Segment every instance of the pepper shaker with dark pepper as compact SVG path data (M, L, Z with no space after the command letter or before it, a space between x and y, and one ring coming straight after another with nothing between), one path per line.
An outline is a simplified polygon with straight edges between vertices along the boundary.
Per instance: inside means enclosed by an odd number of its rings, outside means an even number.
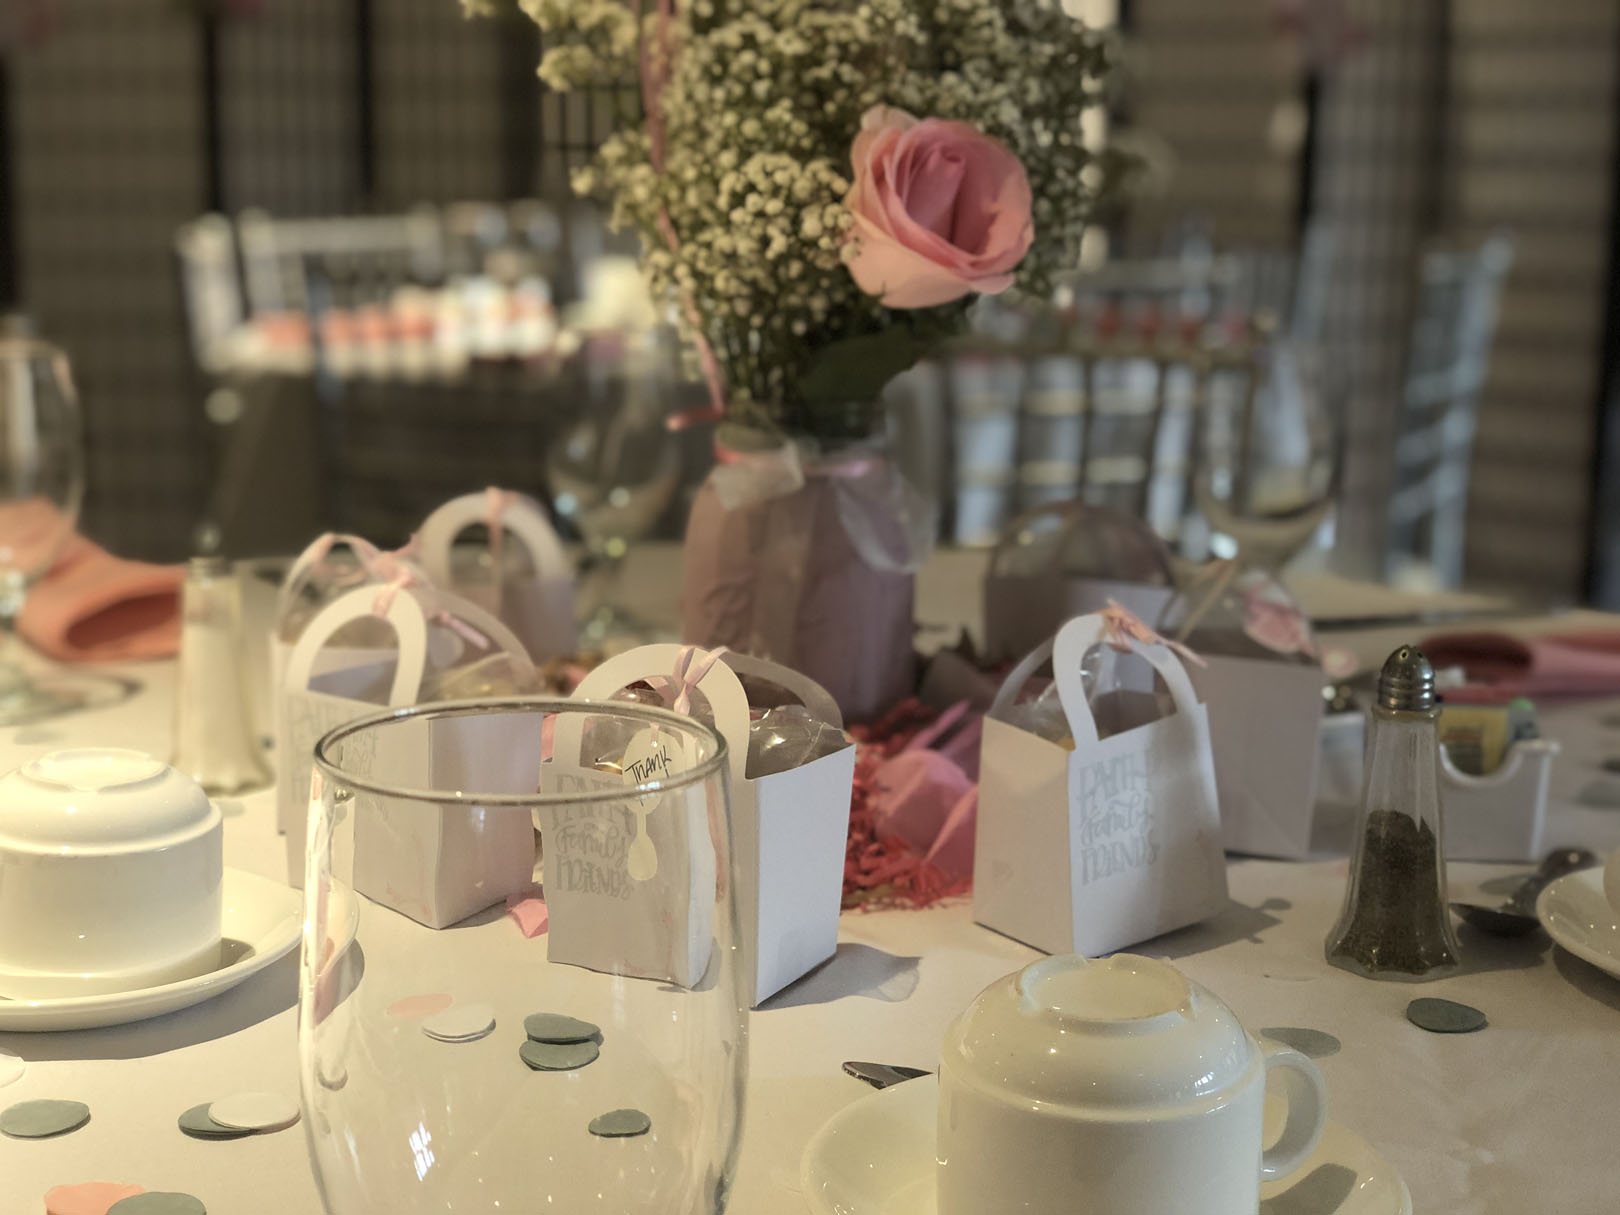
M1325 944L1326 959L1333 964L1370 978L1421 981L1452 973L1458 968L1459 948L1448 914L1439 773L1438 715L1432 666L1417 648L1403 645L1383 664L1370 716L1364 791L1345 901L1338 921Z

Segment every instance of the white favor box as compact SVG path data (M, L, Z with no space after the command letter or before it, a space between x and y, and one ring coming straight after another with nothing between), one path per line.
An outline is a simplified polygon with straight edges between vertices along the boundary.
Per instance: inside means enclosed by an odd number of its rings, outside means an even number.
M1320 756L1319 737L1325 709L1323 674L1318 664L1204 654L1205 666L1188 670L1193 684L1208 713L1224 847L1233 852L1296 859L1310 855Z
M380 588L365 585L332 602L315 617L291 652L278 696L282 774L278 782L278 814L286 833L289 873L295 886L303 883L314 745L328 730L384 708L417 704L432 659L449 655L464 642L442 626L432 626L417 594L403 590L393 595L382 617L393 629L398 648L336 669L323 660L329 639L348 622L373 612ZM444 927L524 887L531 881L534 859L533 827L528 814L496 814L466 807L417 812L395 802L394 843L375 838L363 850L387 861L374 862L357 855L358 890L432 927ZM433 782L468 783L496 792L515 740L455 735L456 722L420 723L423 735L372 770L380 781L401 787L429 788ZM433 603L482 633L493 647L528 663L522 646L504 625L473 604L434 592ZM535 791L539 762L537 749L528 767L526 792ZM360 696L375 687L387 687L381 703ZM409 729L383 736L405 741Z
M548 519L532 499L515 495L492 513L488 493L473 493L450 500L429 515L417 533L419 563L433 583L487 610L508 626L535 660L574 653L576 635L574 614L575 590L572 564ZM455 540L464 530L482 523L503 530L503 543L515 541L527 551L535 575L529 580L502 580L499 575L491 582L471 583L456 580L452 557Z
M1009 673L984 723L974 875L974 915L977 922L1049 953L1105 954L1208 917L1226 906L1228 898L1208 722L1179 659L1168 647L1129 640L1128 648L1151 662L1171 691L1175 713L1100 740L1081 682L1081 658L1107 635L1102 617L1091 614L1065 622L1054 641L1037 648ZM999 719L1049 653L1053 658L1054 680L1076 745L1072 750Z
M353 800L355 889L427 926L445 928L528 887L533 880L535 851L531 818L527 808L487 807L453 801L438 803L389 798L358 789ZM400 787L426 789L470 789L489 794L532 794L538 788L541 759L541 714L529 713L410 719L372 735L377 748L367 766L375 778Z
M267 646L269 670L268 695L268 729L274 746L278 785L285 785L290 772L284 767L286 750L281 744L280 697L288 662L296 642L283 639L280 632L295 588L312 566L336 548L349 549L361 565L378 560L378 550L360 537L344 534L326 534L311 542L282 576ZM318 674L381 659L377 652L359 648L326 646L317 659L316 668ZM289 825L282 815L283 807L278 804L278 829L286 834ZM303 814L303 804L298 802L296 813L301 822ZM376 578L366 584L381 584Z
M817 718L841 727L841 718L832 697L807 677L765 660L727 654L697 685L712 710L716 728L726 739L729 754L735 876L751 1002L757 1005L831 956L836 948L855 754L853 745L790 770L752 780L745 777L749 738L749 707L738 673L767 680L796 696ZM604 916L623 896L617 873L599 873L592 880L612 888L594 892L575 882L566 890L556 879L556 866L570 863L561 817L541 827L552 958L602 969L624 969L629 937ZM591 672L573 693L579 699L604 700L633 682L672 673L682 648L676 644L643 646L615 656ZM690 923L668 926L669 939L662 944L659 964L670 977L682 978L706 953ZM690 916L711 901L701 888L703 875L694 871ZM553 763L569 759L569 750L560 732ZM650 894L662 908L674 905L665 893Z

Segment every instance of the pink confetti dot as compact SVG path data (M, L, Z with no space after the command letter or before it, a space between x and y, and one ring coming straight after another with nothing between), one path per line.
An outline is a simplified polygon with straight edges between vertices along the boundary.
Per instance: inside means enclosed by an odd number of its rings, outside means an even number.
M386 1010L389 1016L404 1019L423 1017L435 1014L449 1008L453 1002L453 998L450 994L437 993L409 996L398 1000Z
M145 1193L144 1187L123 1183L91 1182L56 1187L47 1192L44 1198L46 1215L106 1215L112 1205L123 1199Z
M549 924L549 914L547 905L542 898L521 896L508 896L508 914L514 918L525 938L532 938L548 930Z

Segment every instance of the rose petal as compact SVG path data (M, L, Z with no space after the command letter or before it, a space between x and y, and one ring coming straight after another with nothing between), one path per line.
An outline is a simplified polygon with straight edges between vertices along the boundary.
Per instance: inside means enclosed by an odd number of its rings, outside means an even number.
M963 123L937 119L920 120L889 107L875 107L866 114L851 151L853 181L844 201L853 218L845 260L859 287L892 308L932 307L972 293L997 294L1011 286L1015 269L1032 244L1031 191L1022 165L1007 146Z
M948 303L973 291L972 282L888 237L864 216L856 215L854 225L858 241L854 255L848 259L848 266L858 285L868 294L880 297L885 306L896 308L916 308Z

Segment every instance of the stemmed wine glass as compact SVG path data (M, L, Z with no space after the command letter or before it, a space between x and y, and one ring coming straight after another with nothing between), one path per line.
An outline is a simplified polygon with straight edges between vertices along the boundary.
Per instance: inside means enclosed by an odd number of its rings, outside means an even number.
M82 695L30 678L18 659L17 622L30 587L53 566L74 533L84 489L84 470L81 415L68 362L60 350L35 338L0 337L0 623L7 652L0 660L0 726L25 723L67 711L83 703Z
M652 529L680 486L681 460L676 440L667 427L674 387L671 359L657 331L623 335L622 360L598 357L611 344L599 341L587 353L588 388L585 414L546 454L552 500L559 516L571 522L584 540L588 555L587 569L598 567L596 606L583 627L585 639L598 642L615 634L645 631L629 611L616 601L618 577L631 544Z
M341 726L318 742L306 879L299 1029L302 1103L315 1172L327 1215L484 1215L548 1210L580 1215L719 1215L725 1208L741 1133L747 1036L729 794L734 762L721 737L697 719L635 704L513 698L439 703L382 713ZM534 824L539 824L548 930L529 938L507 914L506 894L527 883L536 855Z
M1209 376L1192 486L1210 555L1221 559L1181 576L1181 589L1162 611L1159 630L1182 641L1194 638L1204 652L1245 655L1284 654L1314 662L1317 652L1305 616L1278 578L1284 566L1314 537L1332 509L1339 485L1342 462L1342 434L1335 385L1318 350L1275 334L1264 322L1256 326L1256 345L1246 365L1218 364Z
M1215 554L1276 573L1311 539L1330 511L1339 485L1342 445L1331 381L1319 350L1271 335L1261 326L1257 348L1248 369L1215 370L1210 378L1193 487L1194 499L1212 531Z

